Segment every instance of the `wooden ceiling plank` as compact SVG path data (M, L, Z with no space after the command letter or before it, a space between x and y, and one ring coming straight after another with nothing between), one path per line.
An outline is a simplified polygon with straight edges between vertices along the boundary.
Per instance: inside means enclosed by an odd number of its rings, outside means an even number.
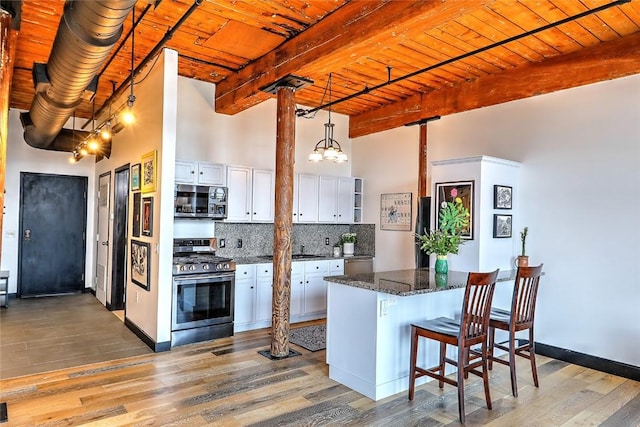
M575 21L582 26L601 41L609 41L617 38L620 36L608 26L596 15L590 15ZM574 16L588 10L582 2L578 0L552 0L553 5L569 16Z
M229 77L216 86L216 111L223 113L232 114L255 105L255 101L251 99L261 88L286 75L297 71L302 64L313 62L326 55L342 55L346 49L365 41L374 34L383 32L417 16L427 16L434 26L464 12L465 8L474 9L479 6L477 2L458 0L455 5L444 5L434 2L352 2L348 3L306 31L286 42L269 54L258 59L236 74Z
M451 65L437 68L428 72L430 79L438 82L436 87L444 85L450 85L454 82L458 82L468 79L469 73L475 78L488 74L470 67L464 70L452 63ZM420 69L441 62L431 57L429 62L419 61L416 59L424 55L428 57L426 54L416 55L414 50L407 46L399 46L392 51L396 59L402 63L407 63L408 67L418 65Z
M561 31L569 37L571 37L579 46L584 47L596 44L601 41L597 37L587 30L577 21L572 21L556 28ZM555 6L551 1L540 3L540 6L535 8L535 12L539 14L544 19L549 22L556 22L571 17L567 13Z
M638 0L635 0L628 4L608 9L601 12L596 15L608 26L617 33L622 36L634 33L640 30L640 26L630 19L626 12L633 13L634 9L629 6ZM585 4L590 8L596 7L598 3L593 0L584 0Z
M552 58L481 78L449 88L416 95L395 104L350 117L349 137L353 138L394 128L418 120L436 115L446 115L565 89L640 73L640 32L629 36L583 49L569 54Z

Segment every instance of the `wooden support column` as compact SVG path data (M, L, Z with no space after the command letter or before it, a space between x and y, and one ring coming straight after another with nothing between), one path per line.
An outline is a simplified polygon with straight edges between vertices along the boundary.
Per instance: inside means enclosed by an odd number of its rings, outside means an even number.
M272 312L272 327L271 358L283 358L289 356L289 327L291 288L292 236L293 190L295 152L295 112L294 87L281 86L277 89L277 121L275 197L274 240Z
M427 173L427 122L419 125L419 167L418 190L418 197L427 197L427 181L426 177Z

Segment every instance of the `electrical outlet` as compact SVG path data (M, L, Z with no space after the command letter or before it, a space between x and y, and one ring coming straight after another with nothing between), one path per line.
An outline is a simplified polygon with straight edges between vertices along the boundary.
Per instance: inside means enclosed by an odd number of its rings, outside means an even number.
M220 248L224 248L226 245L226 240L224 238L220 238L222 239L219 239L219 246Z
M329 237L326 237L325 240L325 245L329 245L330 244L329 239Z
M242 248L242 239L238 239L237 242L237 248Z

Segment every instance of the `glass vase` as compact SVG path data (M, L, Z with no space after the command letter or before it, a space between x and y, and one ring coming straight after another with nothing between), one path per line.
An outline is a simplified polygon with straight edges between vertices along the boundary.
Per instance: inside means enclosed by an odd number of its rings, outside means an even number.
M448 273L448 267L447 256L445 255L437 255L436 261L435 264L435 272L438 274L444 274Z

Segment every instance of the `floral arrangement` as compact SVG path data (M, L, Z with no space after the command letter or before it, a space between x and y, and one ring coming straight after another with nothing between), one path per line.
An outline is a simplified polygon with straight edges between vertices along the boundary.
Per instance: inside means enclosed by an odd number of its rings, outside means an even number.
M346 233L342 234L340 242L343 243L356 243L357 239L357 234L355 233Z
M451 196L454 202L442 202L439 212L439 229L428 232L425 229L425 234L415 234L416 239L420 245L420 249L427 254L434 254L444 256L450 253L457 254L460 245L464 243L461 235L462 231L469 226L469 221L470 215L468 209L463 205L462 200L457 194L457 189L451 189Z
M528 227L524 227L524 228L520 233L521 241L522 245L521 256L526 256L525 246L526 244L526 240L528 233Z

